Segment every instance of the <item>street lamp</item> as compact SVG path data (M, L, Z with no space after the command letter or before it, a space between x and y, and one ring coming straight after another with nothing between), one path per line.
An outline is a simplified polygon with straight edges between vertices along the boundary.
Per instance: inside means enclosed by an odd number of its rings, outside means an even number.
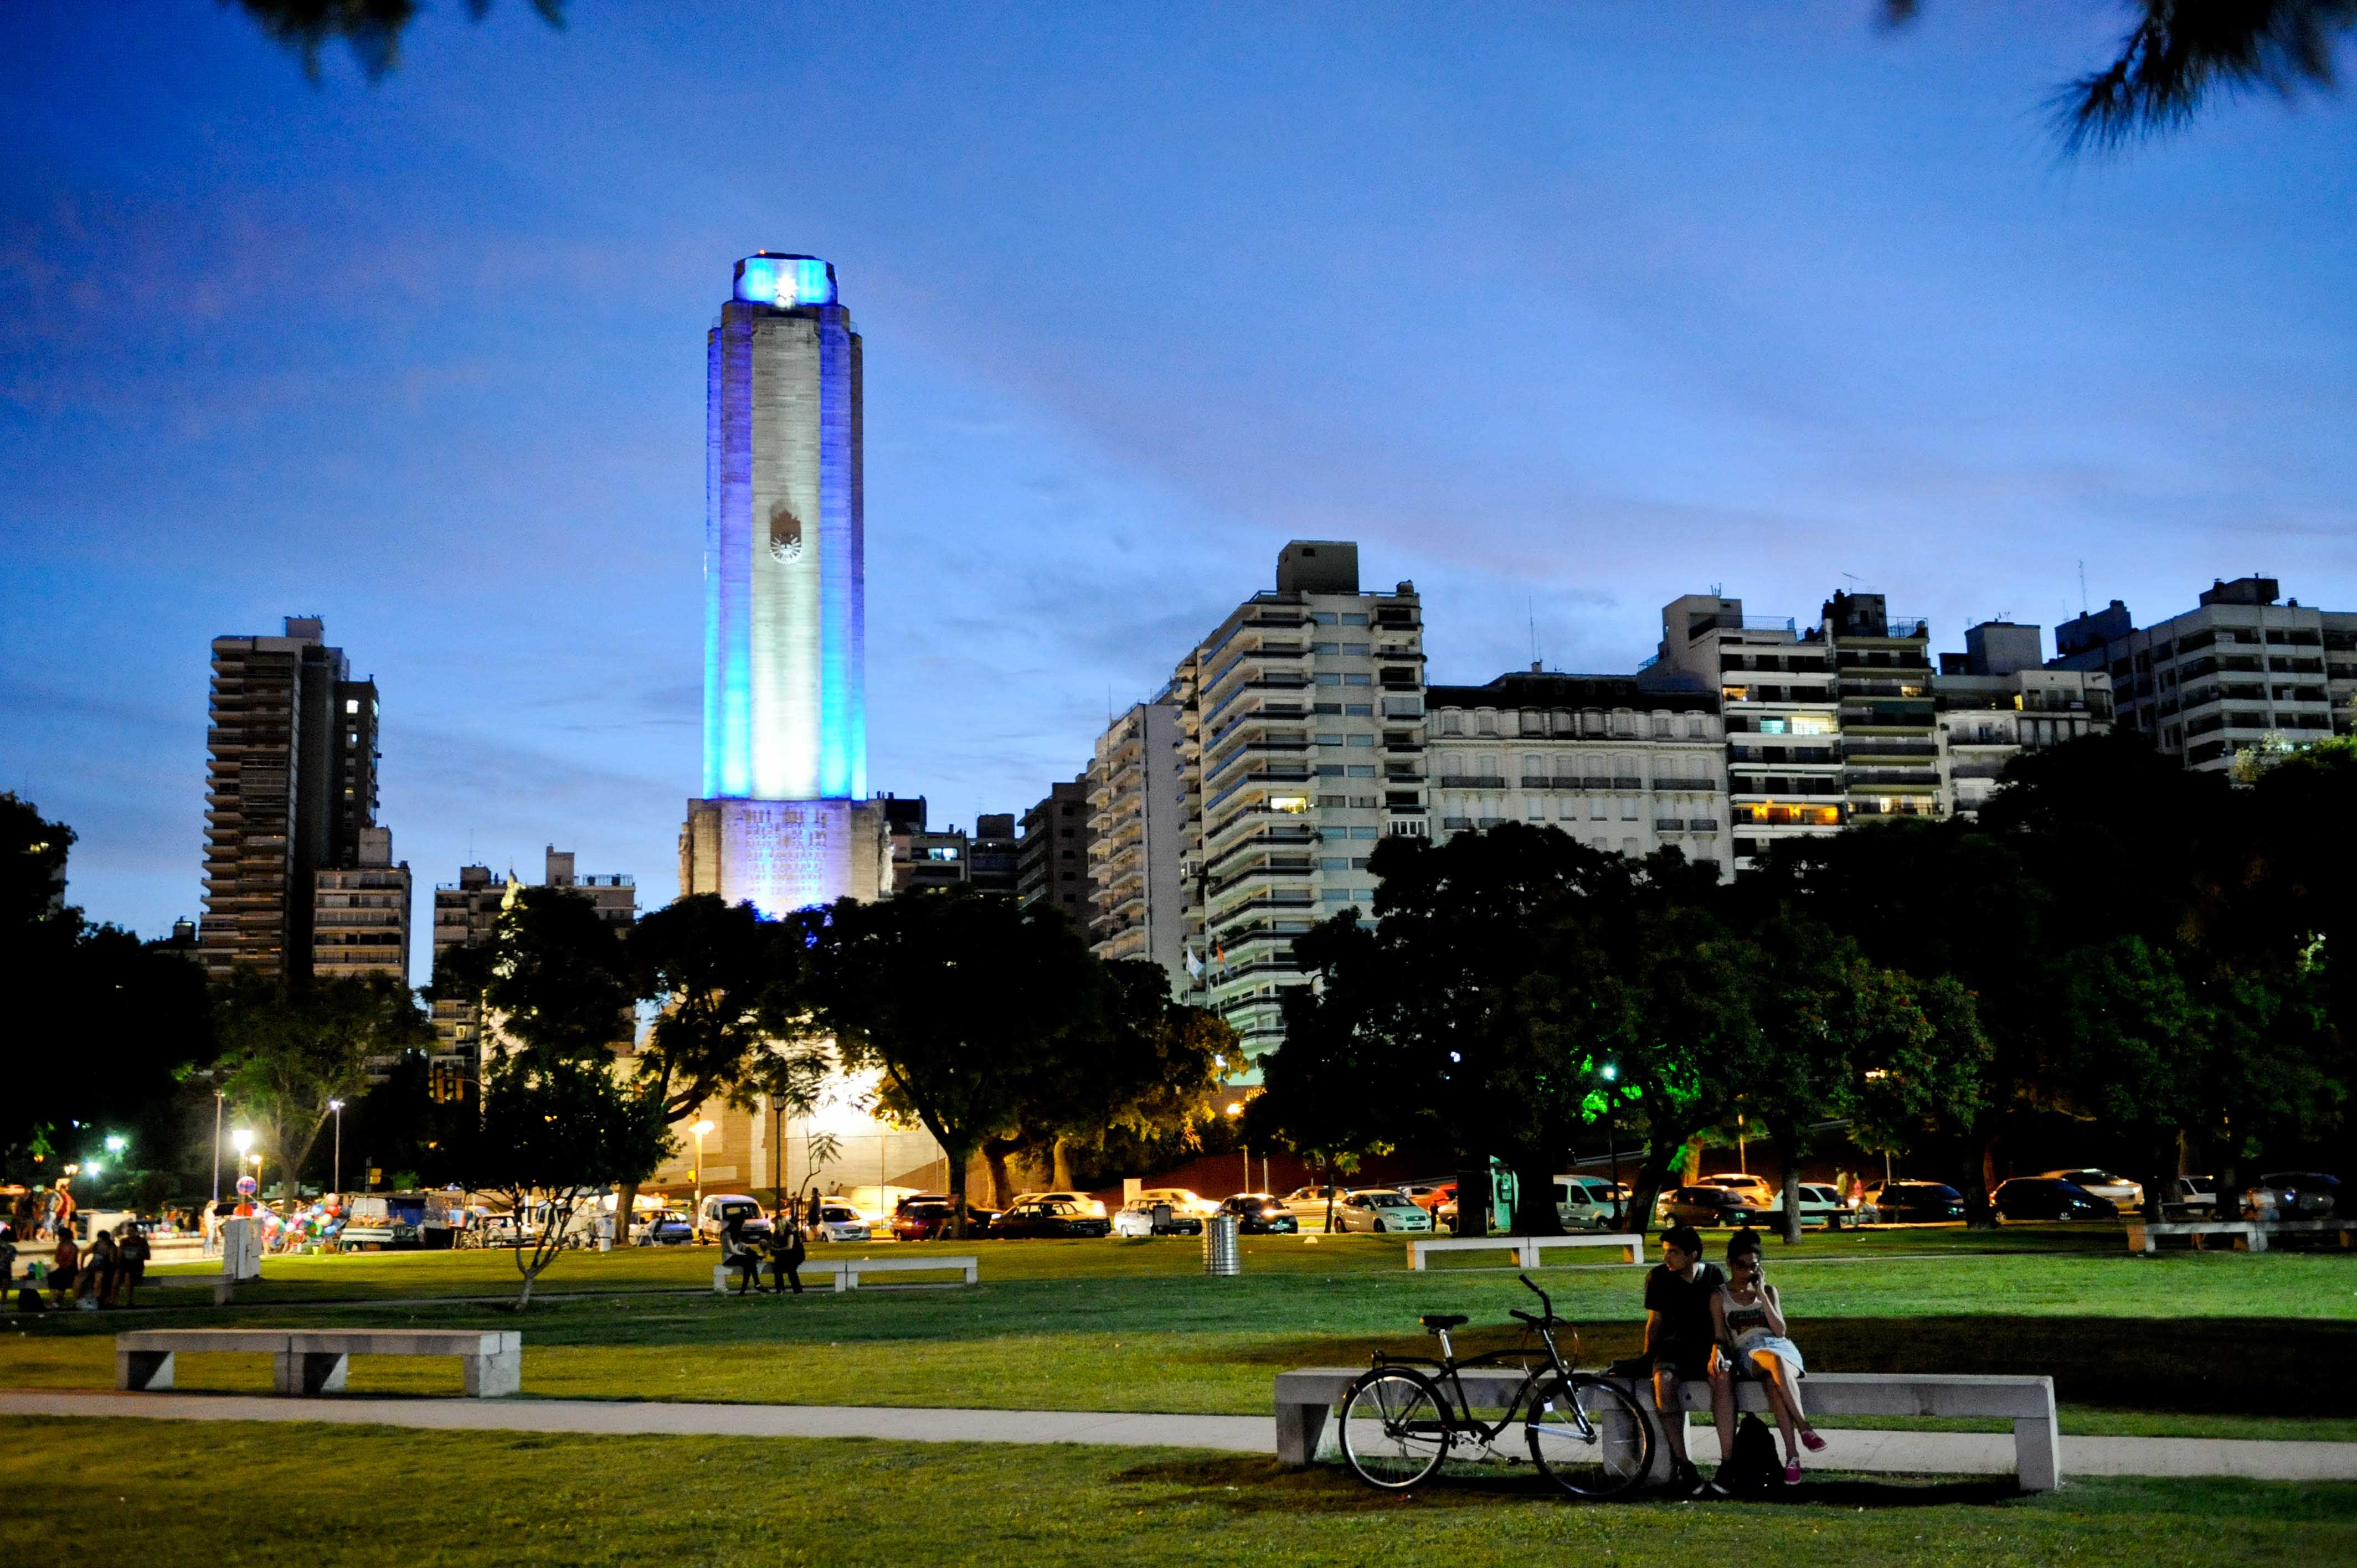
M710 1119L703 1119L693 1124L691 1130L696 1138L694 1196L697 1222L700 1226L703 1192L703 1143L705 1136L714 1130L715 1124Z
M330 1192L340 1196L340 1134L341 1114L344 1105L340 1099L333 1099L328 1103L335 1118L333 1169L333 1178Z
M1243 1185L1240 1190L1250 1193L1253 1189L1248 1144L1242 1144L1243 1161ZM1225 1108L1225 1113L1231 1120L1241 1116L1243 1107L1240 1101L1228 1102Z
M213 1144L212 1199L217 1209L221 1196L221 1151L223 1107L225 1099L225 1090L216 1087L216 1122Z
M237 1163L242 1174L243 1166L249 1163L249 1153L255 1140L255 1134L249 1129L236 1129L231 1133L231 1142L237 1156ZM252 1162L257 1165L256 1192L255 1197L259 1198L258 1157Z
M105 1148L110 1155L120 1156L127 1147L127 1138L121 1134L109 1134L103 1140Z
M1627 1222L1620 1185L1620 1176L1617 1149L1617 1098L1611 1086L1617 1082L1617 1064L1607 1062L1598 1069L1599 1076L1606 1083L1608 1141L1614 1187L1614 1224L1616 1231L1624 1230Z

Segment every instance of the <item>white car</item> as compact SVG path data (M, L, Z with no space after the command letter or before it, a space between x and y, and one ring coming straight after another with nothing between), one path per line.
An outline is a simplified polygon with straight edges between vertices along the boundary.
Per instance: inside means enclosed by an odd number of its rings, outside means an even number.
M813 1240L845 1242L866 1241L871 1239L872 1230L867 1219L849 1204L840 1199L825 1198L821 1201L819 1224L810 1231Z
M1840 1217L1846 1217L1854 1208L1831 1184L1797 1183L1801 1218L1804 1225L1821 1224L1831 1225Z
M1222 1212L1218 1203L1201 1197L1191 1189L1175 1188L1150 1188L1141 1190L1134 1203L1150 1208L1157 1204L1168 1204L1174 1213L1199 1219L1208 1219Z
M1723 1173L1701 1176L1695 1185L1719 1187L1756 1198L1760 1205L1772 1208L1781 1205L1781 1191L1767 1181L1765 1177L1750 1173Z
M1431 1232L1434 1228L1433 1217L1395 1188L1356 1189L1346 1195L1334 1211L1337 1230L1346 1232L1394 1233Z
M2216 1206L2216 1183L2214 1176L2189 1175L2175 1177L2173 1202L2187 1208L2199 1208L2215 1211Z
M1107 1218L1107 1209L1105 1204L1085 1193L1074 1191L1042 1191L1018 1194L1008 1206L1009 1209L1029 1203L1069 1203L1074 1205L1083 1215L1092 1218Z
M1625 1189L1618 1189L1609 1179L1574 1175L1564 1175L1554 1177L1555 1201L1561 1222L1567 1227L1602 1230L1612 1227L1617 1210L1626 1202Z
M2038 1174L2042 1177L2070 1182L2094 1196L2105 1198L2120 1208L2142 1208L2143 1190L2141 1185L2124 1176L2098 1168L2060 1169Z

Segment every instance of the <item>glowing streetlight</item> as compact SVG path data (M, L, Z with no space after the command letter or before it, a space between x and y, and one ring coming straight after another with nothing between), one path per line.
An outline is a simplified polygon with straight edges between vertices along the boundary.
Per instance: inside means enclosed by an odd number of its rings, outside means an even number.
M1242 1191L1249 1193L1254 1189L1251 1172L1251 1165L1248 1143L1241 1144L1243 1159L1243 1182ZM1244 1108L1242 1101L1232 1101L1225 1106L1225 1114L1232 1119L1240 1117Z
M333 1180L330 1191L340 1195L340 1138L341 1112L345 1105L340 1099L333 1099L328 1103L335 1117Z
M127 1138L121 1134L108 1134L103 1141L105 1148L110 1155L120 1156L127 1147Z
M703 1169L703 1148L704 1137L714 1130L715 1124L710 1119L703 1119L693 1124L690 1130L696 1138L694 1195L696 1223L700 1228L704 1181Z

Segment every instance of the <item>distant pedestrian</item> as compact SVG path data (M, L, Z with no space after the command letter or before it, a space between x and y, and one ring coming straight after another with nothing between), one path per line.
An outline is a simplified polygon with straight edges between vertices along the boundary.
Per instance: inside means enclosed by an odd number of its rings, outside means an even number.
M783 1294L790 1286L792 1294L803 1294L803 1287L799 1276L799 1270L808 1255L801 1227L790 1219L772 1233L770 1244L775 1292Z
M129 1306L135 1304L135 1291L144 1279L145 1268L151 1255L151 1245L134 1221L126 1221L118 1229L118 1289L123 1305Z
M60 1232L70 1231L73 1217L78 1207L70 1192L67 1180L61 1177L55 1184L53 1203L51 1216L54 1230Z
M71 1298L78 1283L81 1252L70 1230L59 1239L54 1251L48 1283L55 1307L63 1308Z
M100 1229L93 1237L82 1258L83 1278L79 1294L89 1299L93 1309L111 1306L116 1284L119 1260L115 1240L112 1233Z
M18 1251L15 1244L16 1232L12 1225L0 1223L0 1294L13 1288L13 1268Z

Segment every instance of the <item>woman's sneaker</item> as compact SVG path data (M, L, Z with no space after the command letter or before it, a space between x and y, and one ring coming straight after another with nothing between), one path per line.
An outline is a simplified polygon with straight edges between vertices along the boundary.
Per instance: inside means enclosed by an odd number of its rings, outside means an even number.
M1788 1486L1799 1485L1803 1477L1803 1471L1800 1463L1796 1459L1788 1462L1783 1470L1782 1476L1783 1483Z
M1828 1446L1827 1440L1813 1430L1802 1434L1801 1440L1804 1447L1813 1453L1821 1453Z

